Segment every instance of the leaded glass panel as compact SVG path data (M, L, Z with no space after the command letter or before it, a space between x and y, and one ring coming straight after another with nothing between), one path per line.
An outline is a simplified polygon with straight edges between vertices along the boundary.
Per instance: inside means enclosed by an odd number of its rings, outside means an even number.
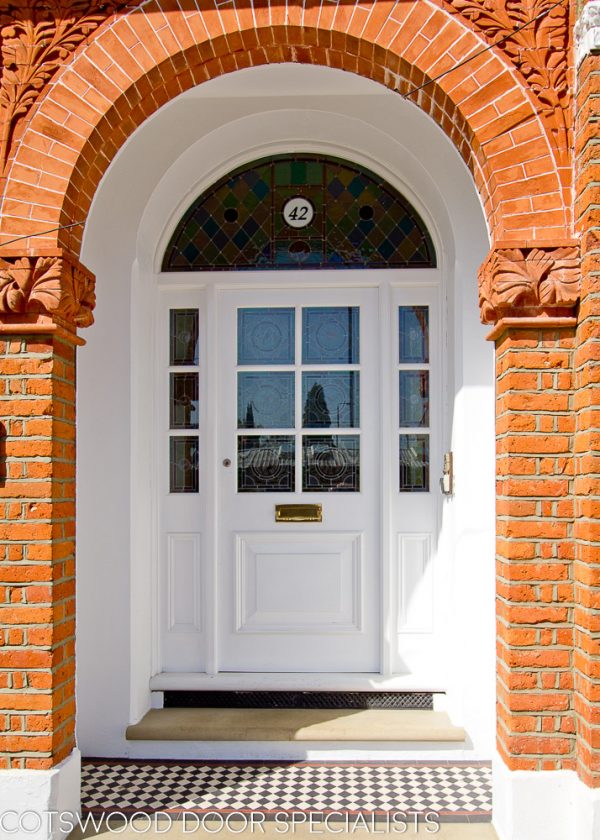
M293 364L295 355L295 328L294 324L295 312L293 308L244 308L238 310L238 365L270 365Z
M238 372L238 429L272 429L295 428L295 390L294 373L266 372Z
M199 382L197 373L170 373L170 429L197 429L199 424L198 406L199 408Z
M303 424L304 428L321 428L325 427L354 428L360 426L360 415L359 372L304 372L302 377Z
M399 311L399 363L429 363L429 312L427 306L400 306Z
M420 434L411 435L401 434L399 442L399 491L404 492L425 492L429 490L429 436Z
M413 207L393 188L373 173L340 160L313 155L284 155L261 160L235 171L209 189L192 204L175 230L165 254L163 265L165 271L248 269L376 267L432 267L436 265L433 243L423 222ZM300 227L287 223L283 210L287 202L295 197L310 202L314 211L308 224Z
M359 307L307 307L302 310L302 360L304 364L359 364Z
M303 439L303 463L302 486L303 492L356 492L360 490L360 437L356 435L337 435L333 436L305 435Z
M429 427L429 371L401 370L399 374L399 427Z
M293 435L285 436L254 436L238 436L238 492L293 492L295 481L295 439Z
M198 436L171 436L170 441L170 493L183 493L198 492L199 487L198 466Z
M199 314L197 309L171 309L170 314L170 366L189 365L197 365L199 360L198 355L198 340L199 336L198 321Z

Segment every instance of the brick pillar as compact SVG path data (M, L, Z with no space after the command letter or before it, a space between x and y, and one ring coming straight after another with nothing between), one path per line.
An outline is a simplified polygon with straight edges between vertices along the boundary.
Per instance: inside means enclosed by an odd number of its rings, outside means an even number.
M567 241L525 248L500 245L492 250L480 273L480 302L483 321L496 324L489 336L496 346L497 522L497 746L505 766L511 770L537 771L575 769L576 759L573 678L574 603L573 562L574 555L573 448L575 430L573 357L575 352L576 308L580 288L579 247ZM516 836L522 835L517 815Z
M2 646L0 650L0 766L4 769L49 769L62 761L74 750L75 696L75 375L76 327L92 323L93 278L77 261L61 250L23 257L3 255L0 259L0 380L1 384L0 447L0 511L3 549L0 558L0 614Z
M600 47L600 3L589 3L584 10L578 34L583 51L578 69L575 148L576 152L576 224L581 236L582 260L582 288L575 358L577 428L576 439L575 484L576 502L574 575L576 588L575 631L575 705L578 737L577 752L579 777L590 787L600 787L600 209L600 118L600 55L589 53L595 42Z
M573 591L571 564L573 558L572 439L575 424L572 411L574 326L521 329L518 325L499 330L496 338L497 412L497 653L498 657L497 730L498 749L509 769L550 770L574 768L574 720L572 690L573 629L572 625Z

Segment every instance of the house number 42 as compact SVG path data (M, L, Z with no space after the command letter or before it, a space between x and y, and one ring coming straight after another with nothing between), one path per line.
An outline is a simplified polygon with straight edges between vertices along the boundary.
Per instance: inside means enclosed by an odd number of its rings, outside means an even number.
M283 207L283 217L286 224L290 227L297 229L303 228L309 225L313 220L315 212L312 203L308 200L302 197L295 197L288 200Z

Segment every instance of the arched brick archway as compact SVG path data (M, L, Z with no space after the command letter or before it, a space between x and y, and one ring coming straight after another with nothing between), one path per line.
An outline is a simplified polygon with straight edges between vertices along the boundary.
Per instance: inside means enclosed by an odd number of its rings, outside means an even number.
M108 21L59 73L38 103L20 141L6 180L1 232L3 242L17 235L36 232L36 245L63 245L78 253L81 229L40 237L44 228L84 219L100 178L125 139L155 110L181 92L214 77L246 67L277 62L313 63L343 69L375 80L404 94L439 75L486 45L483 38L458 17L425 2L377 3L364 8L343 4L264 4L254 9L242 1L234 7L199 11L194 4L165 1L146 5ZM493 50L487 51L410 97L437 122L453 142L472 173L482 200L493 240L548 242L563 237L570 227L569 204L564 198L569 186L557 162L559 154L545 128L534 98L509 61Z

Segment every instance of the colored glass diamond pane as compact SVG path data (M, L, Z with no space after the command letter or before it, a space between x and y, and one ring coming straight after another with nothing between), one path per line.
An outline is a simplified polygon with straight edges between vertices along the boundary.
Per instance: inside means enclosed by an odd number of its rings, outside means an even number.
M396 190L373 173L345 162L316 155L281 155L253 163L234 172L205 192L187 211L174 233L164 257L163 271L297 268L394 267L435 267L435 253L431 237L415 210ZM293 231L281 216L286 199L296 196L309 200L316 209L312 223L301 231ZM305 251L291 249L291 242L302 232L310 247Z

